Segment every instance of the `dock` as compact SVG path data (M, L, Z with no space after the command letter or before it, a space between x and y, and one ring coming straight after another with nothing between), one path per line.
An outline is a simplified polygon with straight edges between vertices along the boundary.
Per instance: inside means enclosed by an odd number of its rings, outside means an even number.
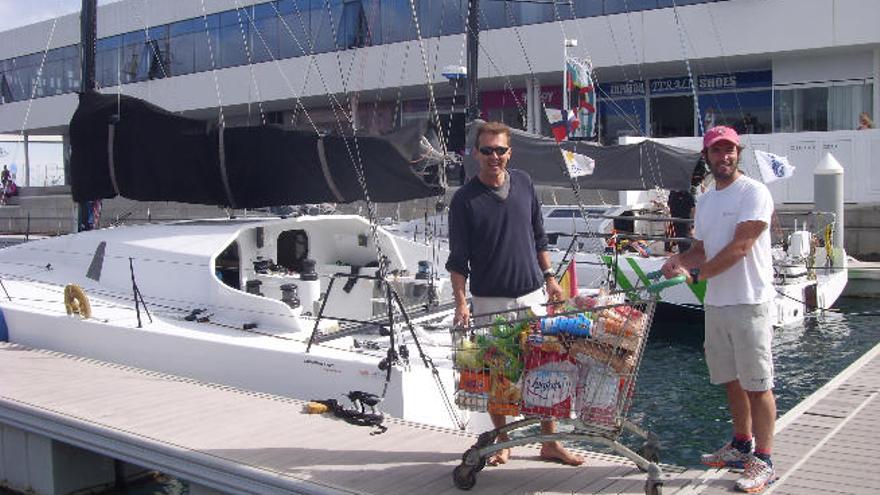
M52 452L46 459L58 463L74 448L93 454L98 464L113 458L187 480L194 494L225 493L462 493L453 486L451 473L464 451L476 441L475 435L388 418L384 434L324 415L306 415L303 402L64 354L1 343L0 352L0 400L0 478L8 487L40 493L57 493L65 480L39 478L40 453ZM824 388L781 421L775 459L782 479L771 488L778 494L803 493L805 486L820 488L826 493L868 493L880 484L876 425L880 415L880 401L876 400L880 378L880 345ZM519 447L508 465L482 470L473 493L586 493L643 494L645 477L630 461L613 455L585 452L587 466L575 468L538 461L538 447ZM664 494L731 493L735 475L724 470L683 469L664 465Z

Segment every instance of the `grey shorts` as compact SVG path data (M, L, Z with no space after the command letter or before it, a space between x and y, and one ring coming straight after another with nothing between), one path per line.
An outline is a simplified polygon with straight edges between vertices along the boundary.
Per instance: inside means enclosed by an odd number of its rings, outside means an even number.
M508 320L514 320L528 317L527 312L524 308L531 308L533 313L538 316L546 315L546 308L542 305L547 302L547 297L543 288L516 298L494 297L486 297L472 296L472 302L474 319L473 324L479 326L492 324L497 317L501 316ZM499 314L480 316L489 313L499 313Z
M772 353L772 319L770 315L772 302L751 305L705 306L705 339L704 346L711 384L722 384L737 380L745 391L764 391L772 389L774 385L774 373Z

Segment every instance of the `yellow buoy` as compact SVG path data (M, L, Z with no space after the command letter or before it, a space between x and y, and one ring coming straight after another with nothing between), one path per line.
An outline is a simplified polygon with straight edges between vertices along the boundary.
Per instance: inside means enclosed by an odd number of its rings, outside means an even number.
M64 302L67 314L79 314L83 319L87 319L91 317L91 307L88 299L82 288L75 284L68 284L64 290Z

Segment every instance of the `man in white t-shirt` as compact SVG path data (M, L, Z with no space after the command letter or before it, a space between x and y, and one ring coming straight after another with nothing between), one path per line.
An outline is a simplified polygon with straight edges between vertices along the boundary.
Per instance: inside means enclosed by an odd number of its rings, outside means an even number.
M705 352L711 383L725 385L734 429L733 440L715 453L703 455L701 461L708 466L744 469L743 476L735 482L738 489L751 493L760 492L776 478L771 459L776 410L773 392L772 328L771 307L774 296L771 247L769 227L774 207L772 198L765 185L744 175L738 167L742 150L737 132L729 127L717 126L705 132L702 153L715 179L715 187L702 195L696 205L694 242L690 250L671 257L662 267L666 277L685 274L691 283L707 279L705 299Z

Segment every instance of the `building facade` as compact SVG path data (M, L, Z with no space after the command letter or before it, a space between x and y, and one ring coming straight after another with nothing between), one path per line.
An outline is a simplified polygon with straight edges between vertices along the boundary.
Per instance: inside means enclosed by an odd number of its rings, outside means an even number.
M880 15L880 2L869 0L576 0L565 4L482 1L479 66L482 116L528 130L550 134L543 109L561 107L564 40L576 38L579 46L567 49L570 56L591 61L596 82L599 141L609 145L623 136L674 137L699 135L710 125L727 124L749 134L856 129L861 112L880 120L880 34L875 25ZM449 84L442 74L445 65L465 65L465 22L468 0L190 0L124 0L99 7L96 76L100 91L141 97L172 111L228 125L280 123L327 131L350 129L351 124L364 132L387 132L418 118L436 118L448 135L450 150L464 149L464 89ZM80 82L79 15L68 16L0 33L0 133L63 135L74 109Z

